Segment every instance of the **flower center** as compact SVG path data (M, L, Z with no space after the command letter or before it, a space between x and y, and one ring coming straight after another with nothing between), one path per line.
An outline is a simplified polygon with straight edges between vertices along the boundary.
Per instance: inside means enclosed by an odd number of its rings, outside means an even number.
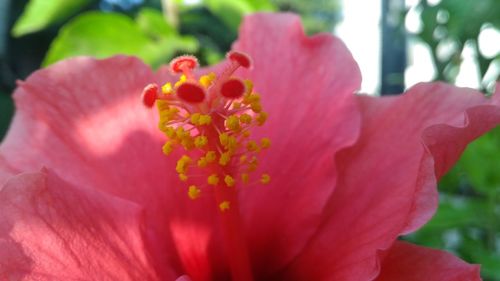
M188 196L192 199L202 196L203 190L209 188L235 188L237 184L268 183L271 177L267 174L261 174L257 179L253 172L257 169L259 152L270 147L270 141L267 137L257 140L251 138L252 127L264 125L268 114L262 110L259 95L253 91L252 82L231 76L238 67L251 67L251 61L247 55L239 52L230 52L227 56L230 65L218 76L213 73L201 76L197 81L192 72L198 65L196 57L182 56L175 59L170 63L171 72L183 74L175 84L167 83L160 88L154 84L147 85L143 92L143 103L150 108L156 102L160 117L159 129L166 134L167 139L163 147L163 154L170 155L177 147L187 152L177 160L176 170L181 181L185 182ZM219 203L220 210L225 211L232 207L228 197ZM205 185L199 185L201 176L206 176Z
M267 138L251 139L252 128L264 125L268 115L263 111L259 95L253 91L253 82L232 76L239 67L251 68L251 58L243 53L234 51L227 54L228 66L218 75L212 72L197 79L192 72L199 64L194 56L182 56L175 59L170 63L170 70L175 74L181 74L179 79L175 84L167 83L160 88L156 83L146 86L142 93L143 103L150 108L156 103L160 115L159 128L168 138L163 146L163 153L169 155L178 148L185 152L177 161L176 170L181 181L185 183L187 194L193 200L210 193L203 192L208 189L213 189L217 206L221 213L228 255L231 265L233 280L251 280L251 273L246 246L240 223L237 196L237 186L259 183L266 184L270 182L270 174L255 174L258 164L258 157L261 152L270 147L271 141Z

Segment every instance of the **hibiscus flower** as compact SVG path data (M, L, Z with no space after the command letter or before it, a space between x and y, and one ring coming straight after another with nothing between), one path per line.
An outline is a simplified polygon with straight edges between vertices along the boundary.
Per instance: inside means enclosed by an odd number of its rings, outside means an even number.
M436 182L452 165L469 142L500 123L500 99L498 93L489 99L473 90L438 83L418 84L399 97L379 98L354 94L361 84L359 69L343 43L331 35L305 36L298 17L288 14L256 14L246 18L228 61L216 67L192 73L189 63L183 65L189 86L174 85L179 78L167 66L154 73L137 58L119 56L108 59L73 58L36 72L19 85L14 95L17 109L10 131L0 147L0 280L397 280L479 280L479 266L467 264L447 253L397 241L398 236L416 230L432 216L437 206ZM160 110L170 93L179 97L168 104L189 107L222 93L232 102L227 110L235 109L234 101L259 92L258 105L244 104L252 123L258 119L261 111L268 114L264 126L251 126L251 138L259 141L247 147L249 158L258 155L258 162L246 178L232 159L225 164L232 169L231 180L216 172L217 182L201 163L193 175L184 168L208 156L203 145L214 139L178 139L168 145L168 119L140 103L140 92L150 83L161 85L170 81L163 90L153 85L146 89L145 102L150 106L157 98ZM204 91L203 83L212 84L210 71L216 73L220 82L217 91ZM222 70L235 63L240 67L230 85ZM182 150L192 145L200 146L198 158ZM252 58L252 67L247 69L239 56L248 59L245 54ZM192 118L183 122L201 125L202 115ZM237 141L249 145L242 131ZM229 194L218 195L217 188L231 190ZM205 74L205 82L192 82ZM224 151L215 151L219 162ZM225 120L222 126L233 127ZM225 95L223 85L230 89Z

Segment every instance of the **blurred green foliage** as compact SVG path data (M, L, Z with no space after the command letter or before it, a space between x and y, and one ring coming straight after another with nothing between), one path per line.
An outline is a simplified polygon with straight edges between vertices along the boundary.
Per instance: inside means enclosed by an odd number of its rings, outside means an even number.
M53 24L61 21L67 18L89 4L93 0L73 0L69 1L65 0L31 0L27 5L24 12L16 22L12 30L12 34L17 37L21 36L41 30Z
M160 11L150 9L142 9L134 20L125 15L118 13L86 12L81 14L61 28L59 34L53 42L42 65L48 65L65 58L80 55L89 55L99 58L107 57L117 54L133 55L139 57L145 62L155 67L165 63L173 57L176 52L194 53L198 47L197 41L192 36L180 36L174 28L168 25Z
M500 68L500 52L492 57L487 57L480 51L478 42L480 31L489 25L500 30L500 1L496 0L482 0L478 1L460 0L441 0L437 5L430 5L427 0L420 0L417 8L420 12L420 18L423 24L422 28L416 35L419 39L430 47L432 59L437 71L437 75L436 80L442 80L454 83L462 63L462 52L467 44L471 44L474 50L474 55L479 69L478 78L482 83L483 90L487 90L491 93L494 87L494 82L498 77L491 79L484 79L489 68L495 63Z
M303 24L305 29L308 34L312 34L320 32L329 32L333 31L335 25L340 21L341 9L340 1L324 0L307 1L299 0L271 0L281 11L290 11L301 15Z
M232 31L236 31L242 19L243 15L254 12L261 11L275 11L276 9L274 5L270 1L266 0L242 0L238 1L230 0L204 0L202 3L209 11L224 22L226 26L230 28Z

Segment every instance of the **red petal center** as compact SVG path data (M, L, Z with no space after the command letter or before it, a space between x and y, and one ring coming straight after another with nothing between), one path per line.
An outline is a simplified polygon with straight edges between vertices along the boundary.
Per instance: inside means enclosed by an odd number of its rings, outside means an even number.
M199 103L203 101L205 97L205 90L200 86L196 84L188 82L185 82L177 88L177 93L178 97L189 103Z
M227 56L230 60L238 62L240 66L245 67L243 68L248 68L252 65L250 57L246 54L242 52L234 51L230 51Z
M233 78L232 78L223 83L221 87L221 95L227 98L234 99L240 98L244 93L246 89L244 84L241 80Z
M151 107L153 106L156 99L157 99L158 89L158 85L154 84L148 84L144 89L142 93L142 100L145 106L146 105L147 107Z

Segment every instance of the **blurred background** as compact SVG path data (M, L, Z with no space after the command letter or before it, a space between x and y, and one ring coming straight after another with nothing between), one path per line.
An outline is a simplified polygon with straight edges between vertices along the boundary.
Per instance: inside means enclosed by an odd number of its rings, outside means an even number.
M32 72L65 58L78 55L90 55L101 58L117 54L136 55L154 68L166 63L175 55L188 53L195 54L204 65L216 63L222 58L236 38L239 24L245 14L260 11L291 11L301 15L307 34L327 32L336 34L344 40L360 65L363 77L361 92L378 95L397 94L418 82L441 80L461 86L476 88L486 95L492 94L500 72L500 0L235 0L0 0L0 140L4 135L14 111L11 95L17 79L24 79ZM460 161L440 183L440 207L434 218L422 230L403 238L419 244L451 251L469 262L482 264L482 274L485 281L500 281L500 127L470 145Z

